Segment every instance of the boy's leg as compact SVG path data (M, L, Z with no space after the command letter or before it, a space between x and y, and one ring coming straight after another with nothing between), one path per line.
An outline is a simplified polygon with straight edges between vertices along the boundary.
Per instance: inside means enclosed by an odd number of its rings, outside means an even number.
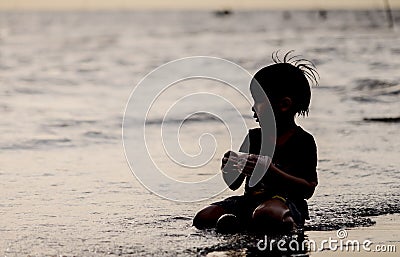
M255 207L252 204L248 197L243 195L238 196L232 196L225 199L221 201L212 203L211 205L203 209L196 214L193 221L193 225L197 228L201 229L215 227L218 220L222 215L227 214L234 214L242 223L247 219L251 219L251 214Z
M223 207L216 205L210 205L199 211L195 216L193 220L193 224L196 228L201 229L210 228L215 227L217 221L222 215L227 214L227 212Z
M265 231L269 231L274 232L284 230L291 230L296 227L295 223L291 215L290 210L283 200L279 198L273 198L268 200L267 200L261 204L254 210L253 215L253 221L258 228L262 228Z

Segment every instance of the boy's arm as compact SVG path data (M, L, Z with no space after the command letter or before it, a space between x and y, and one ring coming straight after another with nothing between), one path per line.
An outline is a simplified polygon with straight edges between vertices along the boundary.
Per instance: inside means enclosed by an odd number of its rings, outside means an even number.
M235 191L236 190L240 187L243 182L245 178L245 175L244 175L239 172L231 171L229 172L223 172L223 178L225 182L231 190Z
M271 164L268 171L282 179L286 182L288 182L289 183L284 183L282 186L289 191L300 193L301 191L303 194L303 198L308 199L312 196L318 183L317 181L308 181L305 179L294 176L287 173L277 167L273 164L271 162Z
M292 167L282 168L275 165L271 164L269 172L270 172L281 181L282 181L281 185L286 191L303 198L304 199L309 199L313 194L318 183L317 172L316 173L317 163L317 147L314 139L311 135L307 137L303 137L301 141L296 145L299 147L295 151L295 157L292 161ZM290 169L290 173L288 170L285 169Z
M303 178L297 177L286 172L276 166L272 163L267 162L266 164L262 164L262 166L269 165L267 172L265 174L270 176L272 175L276 178L280 178L276 182L280 184L280 187L284 187L285 191L295 193L298 195L303 195L303 198L307 199L311 197L314 192L315 188L317 185L317 181L307 180ZM245 176L252 176L256 165L257 161L260 161L261 156L253 155L249 155L245 168L242 170L242 174L245 174ZM284 183L279 183L278 181L284 181ZM261 162L266 162L262 160Z
M222 175L225 182L231 190L235 191L236 190L241 186L246 176L240 172L235 170L230 170L226 172L222 171ZM239 150L239 152L249 152L250 148L250 143L249 134L247 134ZM223 160L222 161L222 165L221 170L223 170L227 160L225 157L229 157L229 150L224 156Z

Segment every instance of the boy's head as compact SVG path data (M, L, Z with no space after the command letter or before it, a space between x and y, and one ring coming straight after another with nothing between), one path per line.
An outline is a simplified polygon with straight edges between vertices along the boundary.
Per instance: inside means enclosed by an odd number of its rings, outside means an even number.
M255 101L263 101L260 96L265 94L268 98L275 112L277 107L281 105L283 109L287 114L292 115L298 114L304 116L308 114L311 96L311 90L309 80L315 84L318 84L317 79L318 74L315 69L315 67L311 62L304 59L293 60L293 58L287 58L291 52L288 52L281 62L277 55L273 56L274 64L265 67L259 70L254 76L251 85L252 94ZM256 80L264 92L256 92L260 90L253 81Z

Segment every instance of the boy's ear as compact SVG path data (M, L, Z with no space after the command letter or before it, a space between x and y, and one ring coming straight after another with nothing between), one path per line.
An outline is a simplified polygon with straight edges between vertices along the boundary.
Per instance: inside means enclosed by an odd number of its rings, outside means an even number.
M291 108L293 103L291 99L292 98L287 97L285 97L281 99L279 103L279 108L281 112L287 112Z

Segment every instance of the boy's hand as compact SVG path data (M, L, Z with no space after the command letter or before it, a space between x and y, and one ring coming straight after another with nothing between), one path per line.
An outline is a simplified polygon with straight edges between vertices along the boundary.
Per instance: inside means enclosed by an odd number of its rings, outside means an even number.
M222 161L221 168L222 172L228 172L233 170L237 171L237 168L238 154L232 151L227 151L224 155L222 159Z
M263 176L268 168L271 162L271 158L267 156L263 156L259 155L243 153L236 153L232 151L228 151L223 155L221 169L223 172L227 172L234 171L239 172L247 176L251 176L256 167L260 169L260 172L257 172L256 176Z
M244 159L239 161L239 163L241 162L245 162L245 165L241 172L247 176L251 176L250 177L248 184L250 188L256 185L261 181L268 171L270 165L272 160L270 157L266 156L252 154L248 154Z
M259 156L252 154L243 154L238 160L238 165L236 166L240 167L242 173L247 176L251 176L253 172L255 166L257 162L257 157Z
M238 162L238 166L243 167L242 171L241 172L247 176L251 176L253 173L256 168L258 172L263 174L256 174L261 176L265 175L266 172L271 162L271 158L267 156L258 155L252 154L246 154L246 155L239 159Z

